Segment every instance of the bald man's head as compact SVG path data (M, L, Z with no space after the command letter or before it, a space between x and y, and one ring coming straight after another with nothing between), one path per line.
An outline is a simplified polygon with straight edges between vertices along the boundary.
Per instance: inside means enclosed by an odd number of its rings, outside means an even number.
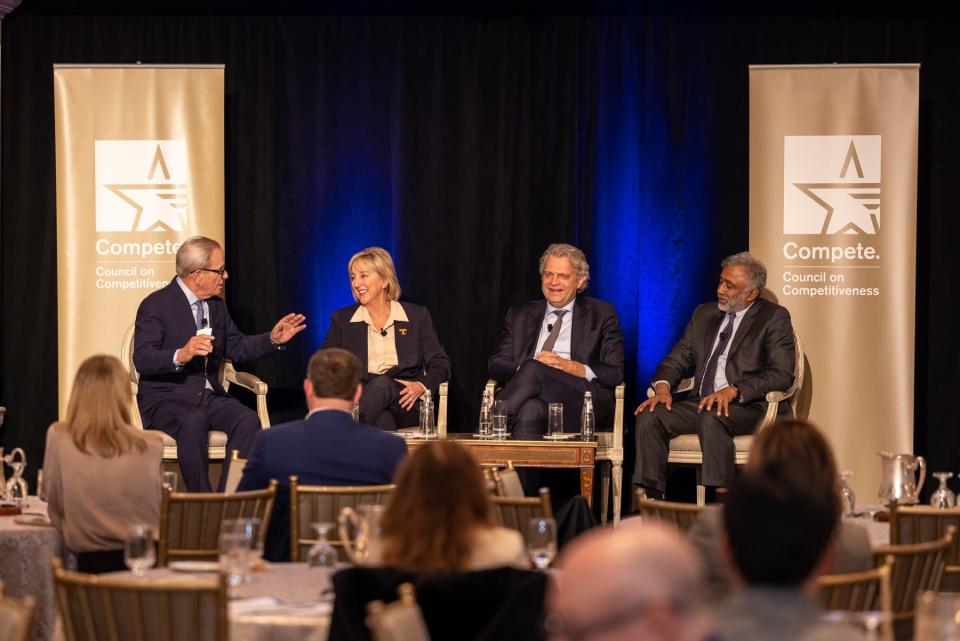
M697 641L706 637L710 625L702 597L704 571L698 554L676 529L666 525L630 519L614 530L608 529L591 532L574 541L562 555L556 583L549 596L548 605L551 615L551 626L587 641ZM561 633L554 638L565 638Z

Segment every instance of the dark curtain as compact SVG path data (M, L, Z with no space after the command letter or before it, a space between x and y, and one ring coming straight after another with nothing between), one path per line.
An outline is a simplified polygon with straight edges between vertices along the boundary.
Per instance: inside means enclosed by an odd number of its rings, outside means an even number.
M1 443L27 447L33 468L39 467L45 428L57 415L56 222L52 71L53 63L224 63L226 67L228 305L243 331L263 331L285 311L304 311L311 326L286 353L247 367L269 382L274 423L303 411L299 385L307 358L323 338L332 310L350 303L345 264L354 251L377 243L392 251L406 299L427 305L454 364L450 423L472 430L486 365L507 305L540 295L535 263L548 242L566 241L582 246L591 261L591 294L616 303L627 341L628 411L635 405L655 364L681 331L694 304L711 298L721 257L748 246L748 63L921 62L916 390L877 390L877 394L916 394L916 445L935 469L951 468L960 449L949 400L960 392L951 327L950 264L959 226L949 199L957 176L958 97L956 22L932 17L698 17L689 9L636 15L577 12L569 16L403 15L401 5L390 15L215 16L61 15L32 10L28 0L2 23L2 217L0 221L0 402L10 408Z

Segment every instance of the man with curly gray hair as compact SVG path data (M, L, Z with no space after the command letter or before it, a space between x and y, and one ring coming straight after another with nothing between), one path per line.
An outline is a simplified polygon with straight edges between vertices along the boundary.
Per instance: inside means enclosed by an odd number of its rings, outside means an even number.
M497 398L507 402L508 423L515 437L538 436L545 432L548 403L564 403L564 432L578 432L584 392L591 391L598 424L605 424L612 420L614 404L614 388L622 382L624 360L623 339L616 313L612 303L581 295L589 281L589 266L583 252L570 244L551 244L538 262L544 299L517 304L508 309L499 345L488 363L488 375L504 387Z
M735 466L733 436L752 434L765 413L767 392L787 389L793 384L795 357L794 335L789 312L783 307L760 297L766 283L766 270L763 264L747 252L739 252L722 261L716 302L702 304L696 308L680 339L654 372L652 386L654 394L635 409L637 456L633 482L647 489L648 495L662 496L666 489L666 468L670 439L682 434L698 434L702 452L701 484L710 488L726 488L732 480ZM694 386L684 399L675 402L672 394L681 378L695 375ZM790 412L789 402L783 401L779 410L783 413Z

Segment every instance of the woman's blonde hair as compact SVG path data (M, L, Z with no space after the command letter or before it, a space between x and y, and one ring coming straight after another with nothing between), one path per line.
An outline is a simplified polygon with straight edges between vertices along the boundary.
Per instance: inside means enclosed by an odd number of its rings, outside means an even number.
M387 292L387 299L393 301L399 299L401 290L397 275L391 255L385 249L378 247L368 247L353 255L348 264L348 277L353 272L355 263L362 260L368 263L376 273L388 283ZM355 291L351 288L354 300L358 300Z
M414 454L403 462L396 478L397 486L384 513L381 525L384 547L383 561L385 565L422 573L453 573L467 570L477 529L491 526L491 504L478 462L466 448L450 441L434 441L417 448Z
M85 454L94 454L109 458L129 453L133 448L141 453L147 450L147 439L130 426L130 410L131 402L130 385L127 373L118 359L108 355L95 355L86 359L80 366L73 384L65 420L67 430L77 448Z

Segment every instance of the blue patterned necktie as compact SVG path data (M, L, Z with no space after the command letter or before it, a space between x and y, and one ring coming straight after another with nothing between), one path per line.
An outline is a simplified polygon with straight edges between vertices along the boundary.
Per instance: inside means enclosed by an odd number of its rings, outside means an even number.
M720 332L716 347L713 352L705 368L701 384L701 390L700 394L701 398L707 397L715 392L715 381L719 357L724 352L733 332L733 326L736 315L734 312L727 312L727 323Z

